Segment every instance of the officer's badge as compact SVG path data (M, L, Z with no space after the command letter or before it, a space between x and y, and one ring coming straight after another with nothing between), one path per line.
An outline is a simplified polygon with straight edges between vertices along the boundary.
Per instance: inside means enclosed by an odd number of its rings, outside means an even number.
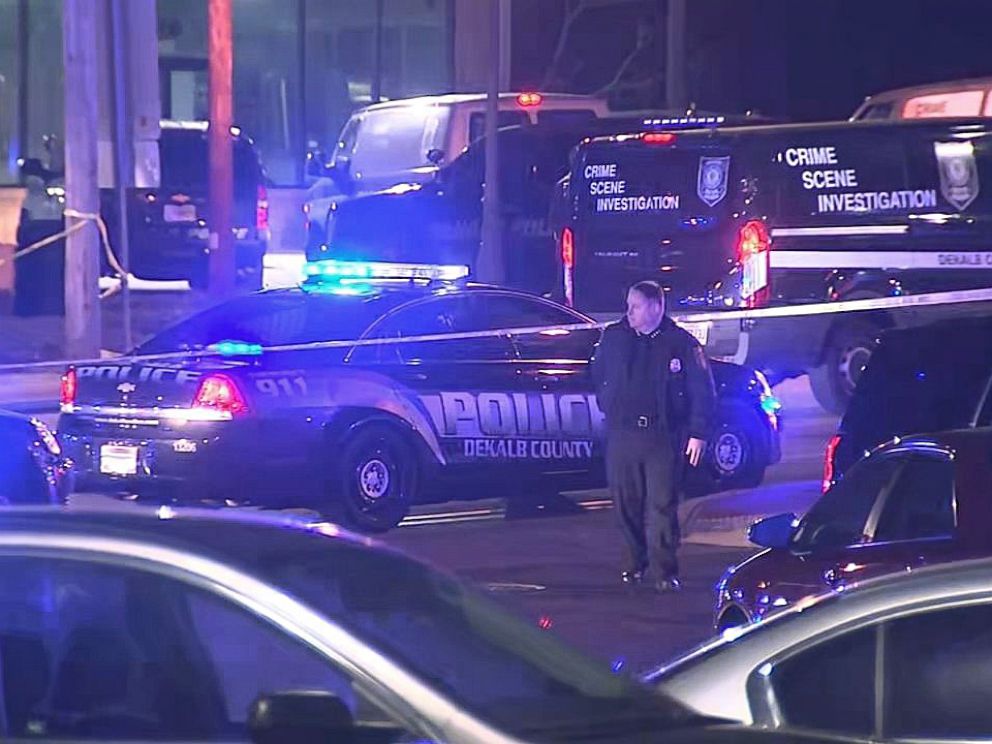
M697 181L697 194L702 201L712 208L726 197L729 171L730 157L700 157Z
M966 209L979 194L980 186L972 142L938 142L933 144L938 163L941 191L945 199L960 211Z
M682 364L680 358L672 358L669 365L669 369L671 373L677 373L681 372L682 368Z

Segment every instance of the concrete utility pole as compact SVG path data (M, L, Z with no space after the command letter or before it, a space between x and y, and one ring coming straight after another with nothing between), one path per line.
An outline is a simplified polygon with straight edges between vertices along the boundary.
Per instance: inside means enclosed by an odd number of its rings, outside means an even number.
M113 114L113 170L118 214L116 242L117 258L125 271L121 278L123 310L123 337L125 350L130 351L133 346L130 292L128 275L130 271L129 248L129 230L127 200L127 188L133 181L134 164L127 107L128 91L124 10L121 0L107 0L108 4L109 71L111 110Z
M685 41L686 29L686 0L667 0L668 4L667 23L667 53L666 76L666 102L669 109L685 109L688 105L686 89L686 45Z
M209 0L208 10L209 98L209 120L210 227L209 286L211 293L219 298L233 293L235 283L235 261L232 228L233 194L233 149L230 131L233 115L233 61L232 0Z
M497 139L500 83L500 32L502 23L501 0L490 0L490 63L488 73L488 91L485 127L485 182L482 227L482 241L476 273L477 278L483 281L496 284L502 283L505 276L505 265L501 242L500 207L498 180L498 143Z
M91 0L63 0L63 58L64 68L66 208L87 214L97 214L99 210L97 143L98 109L97 36L96 19ZM72 358L92 358L98 356L101 348L101 314L98 283L100 267L99 254L100 247L98 227L90 221L87 225L66 238L65 295L65 331L66 353ZM77 223L76 218L66 218L66 227Z

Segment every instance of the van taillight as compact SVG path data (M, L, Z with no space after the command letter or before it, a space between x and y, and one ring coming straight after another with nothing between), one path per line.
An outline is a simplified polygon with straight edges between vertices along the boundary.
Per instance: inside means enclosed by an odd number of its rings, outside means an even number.
M572 270L574 267L575 256L574 255L574 235L573 230L569 227L565 227L562 232L561 241L561 259L564 267L568 270Z
M221 374L210 374L202 379L193 401L193 408L197 409L213 411L228 417L246 414L249 409L244 397L235 381L227 375Z
M269 206L267 190L265 186L260 184L257 188L256 217L256 229L259 231L267 231L269 228Z
M78 384L77 372L74 368L70 368L61 376L60 385L60 406L72 406L75 402L77 394Z
M738 233L735 249L737 261L742 273L741 295L750 308L763 304L770 296L770 253L771 241L769 231L762 220L752 219L744 223Z
M565 304L569 306L574 306L574 270L575 260L574 233L571 227L566 227L562 230L561 239L561 258L563 269L564 293Z
M672 145L676 140L676 134L669 132L648 132L642 134L641 137L642 141L647 144L664 145Z
M822 492L826 492L833 483L836 471L835 464L836 451L840 443L841 439L841 435L834 435L829 441L826 447L823 471L823 478L821 488Z

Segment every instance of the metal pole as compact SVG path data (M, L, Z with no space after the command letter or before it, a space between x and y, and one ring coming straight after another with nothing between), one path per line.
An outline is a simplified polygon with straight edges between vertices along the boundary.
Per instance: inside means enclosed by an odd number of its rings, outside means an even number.
M476 272L480 280L496 284L502 283L505 275L505 269L501 243L500 209L498 181L498 143L497 138L499 105L501 0L490 0L490 57L485 128L485 184L482 227L482 243Z
M85 214L97 214L100 208L97 169L98 88L96 15L93 11L92 0L63 0L63 61L64 65L66 208ZM66 238L65 291L65 329L66 351L70 357L92 358L99 355L101 344L101 315L98 281L100 267L98 228L91 222ZM75 218L66 217L67 226L77 223Z
M233 176L233 151L230 131L233 115L233 69L232 0L209 0L208 10L209 60L209 120L210 225L209 290L218 297L228 296L234 291L235 261L232 228Z
M108 56L111 99L113 117L113 173L118 215L116 235L116 250L118 259L124 271L121 281L123 309L124 347L127 352L133 348L131 307L129 281L129 234L127 190L131 184L134 170L131 148L131 134L128 127L127 104L127 75L124 8L121 0L108 0L108 11L107 15L111 45Z
M29 53L30 25L28 0L20 0L18 8L18 30L17 77L18 95L17 108L18 112L17 121L17 157L26 159L29 155L30 150L28 141L29 131L29 98L28 94L29 84Z
M667 29L666 97L668 109L681 110L686 108L688 104L686 92L685 46L686 18L686 0L668 0Z
M374 35L374 63L373 78L370 97L372 102L376 103L381 101L382 89L382 70L384 7L384 0L376 0L376 13Z

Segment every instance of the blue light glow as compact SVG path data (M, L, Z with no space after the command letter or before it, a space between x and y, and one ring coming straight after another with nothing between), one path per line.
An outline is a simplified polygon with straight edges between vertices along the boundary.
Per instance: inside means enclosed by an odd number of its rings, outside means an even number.
M611 666L611 670L615 673L619 673L624 667L626 663L625 657L619 657L614 660Z
M230 340L226 340L209 346L208 350L219 354L223 356L257 356L263 354L263 347L259 344L254 344Z
M305 274L309 278L320 279L420 279L442 281L454 281L468 276L469 270L467 266L459 265L408 264L400 263L356 261L348 261L332 259L321 259L306 263Z
M782 408L782 404L774 395L762 395L760 401L761 408L767 415L776 415Z

